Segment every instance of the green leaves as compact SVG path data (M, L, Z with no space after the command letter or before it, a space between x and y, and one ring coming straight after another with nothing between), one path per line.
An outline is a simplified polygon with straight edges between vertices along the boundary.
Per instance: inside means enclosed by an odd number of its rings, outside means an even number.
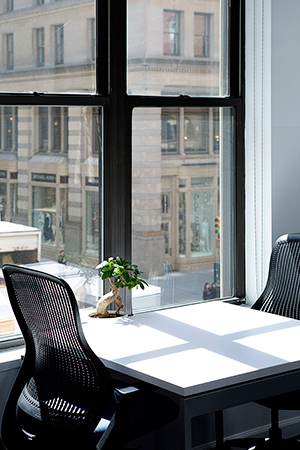
M116 257L110 257L107 261L105 260L95 267L99 270L99 274L103 280L110 278L117 287L121 288L126 287L130 290L137 286L141 287L141 289L145 289L145 286L148 286L147 282L139 277L142 273L138 268L138 266L133 264L129 261L128 261L118 256Z

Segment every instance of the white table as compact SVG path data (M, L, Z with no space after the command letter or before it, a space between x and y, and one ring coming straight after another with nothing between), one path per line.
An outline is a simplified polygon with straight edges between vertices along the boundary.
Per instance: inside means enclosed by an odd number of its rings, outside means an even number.
M293 343L300 343L300 321L260 312L244 307L221 302L209 302L114 319L87 319L84 329L86 337L91 347L107 367L119 372L153 384L178 396L180 400L183 442L182 448L191 449L191 420L194 416L217 411L272 395L300 388L300 346Z

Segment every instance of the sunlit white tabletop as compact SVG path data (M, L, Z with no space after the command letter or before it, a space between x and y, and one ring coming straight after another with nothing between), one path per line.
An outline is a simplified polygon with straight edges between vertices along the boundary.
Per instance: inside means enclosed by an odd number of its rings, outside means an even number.
M246 307L220 302L209 302L141 314L129 317L102 319L88 318L83 326L87 341L96 354L100 357L107 367L150 383L184 397L219 389L231 385L274 375L300 368L300 321L252 310Z

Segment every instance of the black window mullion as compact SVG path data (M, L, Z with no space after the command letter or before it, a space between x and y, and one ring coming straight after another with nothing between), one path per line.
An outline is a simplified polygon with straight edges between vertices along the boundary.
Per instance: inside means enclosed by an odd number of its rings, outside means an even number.
M229 49L229 90L231 96L242 96L244 87L243 74L244 76L244 62L243 51L245 43L244 32L245 9L244 0L231 0L229 10L229 40L230 44Z
M130 260L131 254L131 113L127 106L126 85L126 24L127 6L126 1L110 0L110 38L109 79L110 103L104 112L104 157L103 174L104 180L103 196L104 218L104 240L103 245L104 257L120 255Z

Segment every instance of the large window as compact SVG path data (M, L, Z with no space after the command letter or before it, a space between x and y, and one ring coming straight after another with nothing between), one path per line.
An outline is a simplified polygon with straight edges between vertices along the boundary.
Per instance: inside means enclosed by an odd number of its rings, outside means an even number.
M234 55L228 18L230 11L228 2L203 1L196 11L194 1L186 1L179 10L169 9L170 4L166 0L161 2L161 8L148 8L139 4L139 16L136 8L128 9L128 93L148 96L149 102L145 100L142 108L140 104L133 109L132 127L132 255L144 272L150 286L146 295L133 294L133 312L203 300L203 288L206 283L218 288L221 298L231 298L236 295L237 259L237 199L236 180L240 176L238 166L243 161L237 158L237 125L242 110L237 108L232 101L233 91L239 92L239 85L234 86L230 78L234 73L229 56L229 46ZM220 224L217 234L215 226L217 219ZM164 21L161 34L160 20ZM147 23L147 33L142 32Z
M164 0L154 6L151 0L105 1L101 2L81 0L75 2L57 1L14 2L14 13L4 10L0 17L3 58L0 79L0 238L2 221L11 222L33 228L40 237L40 245L24 263L66 278L75 292L82 314L90 313L102 291L95 267L104 258L120 255L138 264L149 284L146 291L121 292L128 313L203 300L202 291L205 282L218 283L221 297L233 299L244 295L243 261L243 101L241 89L242 74L240 57L242 50L239 35L240 1L209 0L180 2L180 6ZM17 331L4 288L0 286L0 297L4 306L0 313L0 336L13 336ZM19 262L12 241L1 261ZM68 264L59 264L58 257L63 249ZM215 233L215 221L220 220L220 233Z

